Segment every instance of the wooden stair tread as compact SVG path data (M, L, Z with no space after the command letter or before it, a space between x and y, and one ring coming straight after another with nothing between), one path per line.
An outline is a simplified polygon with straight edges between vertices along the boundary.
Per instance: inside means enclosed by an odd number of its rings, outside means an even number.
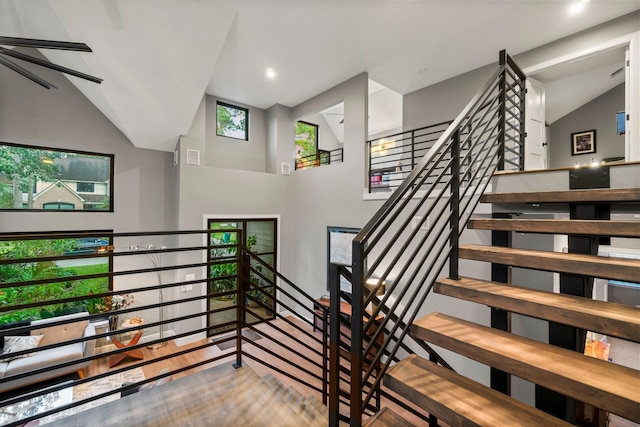
M566 422L536 409L519 401L415 355L411 355L389 369L384 379L384 385L401 394L411 401L450 425L457 426L467 425L478 426L570 426Z
M496 367L504 371L629 419L640 423L640 371L586 356L578 353L498 330L479 325L439 313L433 313L413 322L410 333L415 337L440 346L488 365Z
M542 291L510 285L471 278L462 277L458 280L447 278L439 278L434 285L434 291L446 295L529 316L573 326L640 343L640 309L635 307L574 296Z
M640 277L640 260L589 255L531 250L503 247L472 245L460 245L459 252L459 257L465 259L476 260L548 271L559 272L632 282L637 282Z
M566 190L560 191L532 192L506 193L486 193L482 195L480 201L484 203L582 203L595 202L599 203L614 202L625 203L640 202L640 188L616 189L607 189Z
M363 422L363 427L414 427L414 425L399 415L388 407L384 407L379 411L375 415L371 417L364 423Z
M469 220L468 228L473 229L527 232L535 233L607 236L636 238L640 237L640 221L594 220L575 220L563 219L553 220L531 219L503 219L475 218Z

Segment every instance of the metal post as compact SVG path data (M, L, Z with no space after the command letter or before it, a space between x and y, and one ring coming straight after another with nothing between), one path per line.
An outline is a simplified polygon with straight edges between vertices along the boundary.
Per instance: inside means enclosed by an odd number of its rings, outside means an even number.
M340 304L340 285L339 268L337 264L330 263L330 295L329 320L334 318L334 321L325 323L325 332L322 334L326 334L326 326L329 325L330 336L329 363L329 427L338 427L340 423L339 399L340 383L340 346L339 342L340 338L340 312L339 308Z
M460 215L459 211L460 197L460 130L456 129L455 133L452 136L452 143L451 154L452 158L451 167L451 193L450 204L451 208L450 231L450 238L449 236L451 251L449 257L449 277L455 280L459 279L459 274L458 270L459 264L458 256L459 248L459 225Z
M364 313L363 306L363 301L364 297L363 293L365 272L364 263L364 249L363 244L353 240L352 247L352 307L351 330L351 374L350 397L350 425L354 427L361 427L363 410L362 393L362 380L363 362L362 358L363 348L363 317Z
M244 240L244 235L241 230L239 230L237 236L238 247L236 253L236 262L238 263L236 283L237 301L237 305L236 309L237 315L236 338L236 361L233 366L234 368L238 368L242 366L242 332L244 326L245 314L245 277L248 277L248 267L246 264L247 261L244 252L245 247Z
M505 162L505 151L506 129L506 79L507 77L505 69L507 61L506 51L502 50L499 54L499 65L503 67L502 71L499 78L499 127L500 131L499 136L499 150L498 170L504 170Z

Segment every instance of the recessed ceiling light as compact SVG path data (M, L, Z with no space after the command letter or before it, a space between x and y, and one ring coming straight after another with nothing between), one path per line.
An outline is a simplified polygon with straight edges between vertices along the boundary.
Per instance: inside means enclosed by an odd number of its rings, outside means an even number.
M272 68L267 68L265 72L266 76L271 79L275 78L276 74L275 70Z
M591 0L577 0L569 4L568 13L570 15L575 15L580 13L584 10L586 5Z

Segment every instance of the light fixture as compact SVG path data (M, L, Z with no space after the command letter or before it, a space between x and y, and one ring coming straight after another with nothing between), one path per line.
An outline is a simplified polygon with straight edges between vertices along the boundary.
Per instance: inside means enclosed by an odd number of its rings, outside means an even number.
M591 160L590 166L593 168L600 166L600 163L595 160L594 159L593 157Z
M272 68L267 68L265 72L267 78L272 79L276 77L276 73L274 69Z
M591 0L578 0L573 2L569 5L568 12L569 15L576 15L580 13L584 10L586 5Z

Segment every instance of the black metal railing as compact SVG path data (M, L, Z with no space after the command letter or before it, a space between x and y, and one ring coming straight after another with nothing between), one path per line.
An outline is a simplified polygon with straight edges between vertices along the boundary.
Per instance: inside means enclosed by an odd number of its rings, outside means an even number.
M317 150L316 154L302 157L295 159L295 169L298 170L328 165L334 163L339 163L343 161L343 148L340 148L332 150Z
M503 50L496 71L356 237L352 245L352 321L350 335L350 410L349 421L352 426L360 426L366 410L372 405L384 373L394 361L412 323L422 310L434 282L448 262L450 278L458 278L458 239L495 170L507 168L523 168L525 76ZM340 418L335 403L330 401L330 425L337 426ZM340 293L331 294L332 306L339 303ZM337 337L331 335L331 346L337 345ZM375 296L384 285L385 296Z
M38 418L53 416L58 412L79 411L101 399L171 376L230 362L240 365L248 358L317 392L322 401L328 403L329 351L326 327L317 332L313 331L314 319L327 319L328 308L314 304L314 299L273 268L259 256L240 245L232 258L239 263L236 291L218 292L208 271L223 261L210 255L221 247L213 241L213 230L169 231L138 233L114 233L108 230L53 232L21 232L0 234L0 317L5 323L26 318L51 317L50 327L76 323L79 319L62 317L69 312L89 312L81 319L89 324L90 333L16 353L11 356L36 354L72 344L81 344L86 351L83 357L62 362L53 360L50 365L0 377L0 391L12 390L23 385L42 381L50 373L83 372L87 375L73 379L73 387L147 366L150 372L162 372L125 387L112 390L35 414L30 414L5 422L6 426L18 426ZM140 341L122 349L113 345L126 331L108 328L108 319L139 318L144 322L140 328L132 328L133 334L141 331ZM0 396L0 408L7 410L29 399L36 399L69 387L69 382L64 382L50 387ZM37 326L28 322L15 324L2 331L2 335L29 335ZM115 359L136 350L144 350L144 358L120 365ZM65 242L76 242L90 240L101 244L79 250L64 250ZM181 358L170 366L182 366L169 372L160 371L168 359ZM102 290L86 292L89 281L101 281ZM21 302L15 295L29 291L37 296ZM110 304L125 297L134 304L117 307ZM222 322L209 320L231 311L235 314ZM220 297L227 301L224 307L211 304L210 299ZM230 328L224 335L209 336L222 327ZM83 293L73 294L70 289L85 289ZM220 351L206 351L216 345ZM173 346L166 351L160 349L165 345ZM100 267L83 269L87 265Z
M368 163L367 169L369 177L368 192L389 191L395 190L437 141L451 123L451 121L446 121L370 140L366 142Z

